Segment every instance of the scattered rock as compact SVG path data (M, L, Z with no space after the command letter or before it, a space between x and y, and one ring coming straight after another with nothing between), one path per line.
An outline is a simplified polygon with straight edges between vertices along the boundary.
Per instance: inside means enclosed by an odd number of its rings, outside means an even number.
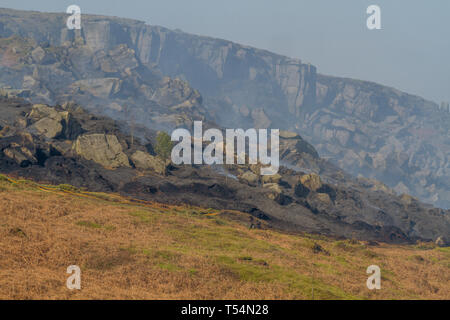
M259 163L257 164L251 164L248 166L250 170L250 171L259 176L260 174L261 164Z
M62 114L61 114L54 108L48 106L43 104L36 104L32 106L32 109L28 116L28 118L32 119L33 120L38 120L46 117L55 120L61 121L63 118Z
M44 59L46 55L45 51L39 45L38 47L34 49L31 53L31 55L33 59L36 63L41 63Z
M19 148L20 147L16 148L7 148L3 150L3 153L8 157L13 160L22 167L25 167L29 165L37 162L36 158L33 155L27 148L23 147Z
M274 183L278 184L281 179L282 178L280 174L276 174L272 175L265 175L261 177L261 182L264 183Z
M251 185L255 185L258 183L259 179L259 178L257 175L250 171L247 171L242 174L238 176L239 179L244 181Z
M25 232L20 228L17 227L15 228L10 229L9 233L12 235L27 238L27 236Z
M312 249L315 254L322 253L326 255L329 255L329 252L323 248L323 247L316 243L315 242L312 248Z
M264 189L265 188L268 188L269 189L277 194L281 193L282 191L280 186L276 183L267 183L263 184Z
M369 240L368 242L367 240L367 245L370 246L378 246L380 245L379 242L371 240Z
M315 198L319 201L325 204L332 204L332 202L328 194L324 193L317 193L316 195L315 193Z
M442 236L441 236L436 239L435 244L439 246L440 247L446 247L450 246L450 242L446 237Z

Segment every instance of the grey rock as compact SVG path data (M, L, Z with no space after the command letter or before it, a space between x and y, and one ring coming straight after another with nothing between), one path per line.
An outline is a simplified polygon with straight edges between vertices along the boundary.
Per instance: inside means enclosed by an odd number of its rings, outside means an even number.
M248 183L248 184L255 185L258 183L259 179L259 178L257 175L250 171L246 171L238 177L240 179Z
M131 157L131 159L134 164L136 168L144 170L150 170L154 171L159 174L165 175L167 172L167 166L165 162L157 157L149 154L142 151L136 151Z
M62 133L63 129L61 122L50 118L42 118L33 124L30 128L31 131L35 130L39 134L44 135L46 138L51 139L58 137Z
M78 137L74 143L73 148L78 155L88 160L91 160L105 167L115 168L122 167L129 167L129 160L125 153L123 153L121 145L115 135L97 134L86 134Z

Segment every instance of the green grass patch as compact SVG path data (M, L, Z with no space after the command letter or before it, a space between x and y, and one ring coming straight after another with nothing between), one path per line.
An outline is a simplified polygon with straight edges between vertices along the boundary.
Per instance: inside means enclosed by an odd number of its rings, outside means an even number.
M136 217L139 222L146 223L154 222L159 219L158 218L156 214L154 214L154 212L147 210L137 210L129 212L128 211L128 215L135 217Z
M60 184L56 186L59 190L63 191L78 192L79 190L79 188L73 186L68 184Z
M1 174L0 175L0 182L4 182L11 183L10 181L5 175Z
M76 221L76 225L84 227L97 229L102 228L102 225L93 222L87 221L78 221L77 223Z
M336 248L349 252L354 252L367 249L365 248L367 247L353 240L341 240L335 242L334 245Z
M217 256L216 261L219 265L235 274L241 281L258 282L269 282L278 283L284 286L299 297L308 298L312 298L312 289L314 286L314 295L315 299L356 299L357 297L348 294L339 288L328 285L320 281L281 266L275 265L267 266L247 263L249 260L241 261L237 258L233 258L229 256Z
M338 263L346 267L350 266L349 265L349 263L345 257L341 256L336 256L335 259Z
M450 247L436 247L437 250L445 253L449 254L449 259L450 257Z
M161 263L157 264L158 268L162 269L167 271L174 272L182 270L181 268L174 264L170 263Z
M197 269L193 268L192 268L188 270L189 275L194 276L198 275L198 271L199 272Z
M419 250L431 250L437 247L436 246L433 242L421 242L416 245L415 248Z

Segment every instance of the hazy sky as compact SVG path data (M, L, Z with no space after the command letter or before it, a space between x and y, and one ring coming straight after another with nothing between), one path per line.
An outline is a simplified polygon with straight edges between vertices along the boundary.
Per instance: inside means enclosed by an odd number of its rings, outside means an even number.
M374 81L400 89L439 102L443 100L450 101L450 0L444 0L280 0L77 0L41 0L37 1L1 0L0 7L43 11L62 12L71 4L79 5L83 13L92 13L132 18L174 29L178 28L187 32L226 39L298 58L316 65L320 73ZM366 7L374 3L381 7L382 30L368 30L366 26Z

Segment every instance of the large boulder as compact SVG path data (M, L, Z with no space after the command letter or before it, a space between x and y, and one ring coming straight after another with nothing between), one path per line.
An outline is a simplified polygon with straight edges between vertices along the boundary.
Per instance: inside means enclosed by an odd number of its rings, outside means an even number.
M241 180L251 185L255 185L258 183L259 179L259 177L254 173L250 171L247 171L237 177Z
M281 187L278 184L274 183L265 183L267 184L263 184L263 188L270 190L270 193L267 194L268 198L272 200L275 200L279 198L282 193Z
M44 60L46 54L44 50L39 46L40 47L35 48L31 53L32 59L37 63L39 63Z
M401 200L404 204L409 205L415 201L416 201L416 199L410 195L408 194L402 194L400 197Z
M315 191L323 186L319 175L318 175L314 173L310 173L312 174L307 174L300 177L300 182L303 186L307 187L310 191Z
M49 139L53 139L65 135L69 138L72 137L74 132L81 132L77 127L70 115L69 111L58 111L54 108L41 104L34 104L31 111L27 118L35 122L29 127L30 131L44 136Z
M35 130L38 134L42 135L49 139L52 139L57 137L60 136L63 130L63 125L62 127L61 121L59 121L49 118L43 118L34 123L30 128L31 130Z
M32 109L28 116L28 118L35 120L38 120L44 118L49 118L55 120L60 121L63 119L63 115L54 108L48 106L43 104L36 104L32 106Z
M315 199L321 203L328 205L332 204L332 203L331 199L329 195L325 193L316 193L314 197Z
M278 184L281 179L281 175L279 174L276 174L272 175L265 175L261 177L261 182L264 183L274 183Z
M142 151L136 151L131 157L131 159L136 168L143 170L151 170L156 172L156 173L165 175L167 171L167 166L165 162L159 158Z
M281 193L282 191L280 186L276 183L265 183L263 186L263 188L266 188L272 191L277 194Z
M102 165L103 166L109 168L130 167L128 158L122 150L122 147L115 135L97 134L85 134L79 136L73 145L73 148L78 155L88 160L91 160Z
M55 61L56 60L41 47L39 46L36 48L31 52L31 56L34 62L38 64L47 64L55 62Z

